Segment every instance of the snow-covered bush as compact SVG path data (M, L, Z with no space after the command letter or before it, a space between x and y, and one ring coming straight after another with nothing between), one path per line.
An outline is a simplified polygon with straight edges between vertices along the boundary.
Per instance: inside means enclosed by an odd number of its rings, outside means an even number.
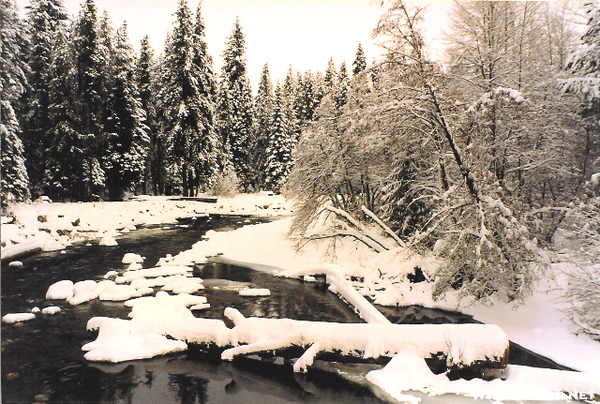
M225 174L219 173L214 176L214 180L210 188L208 193L213 196L232 197L238 192L239 188L239 182L236 175L235 170L231 170Z
M591 265L579 267L576 271L567 274L568 282L568 286L564 292L564 296L569 305L565 312L571 320L579 327L580 331L589 335L600 342L600 262L596 258L596 266Z

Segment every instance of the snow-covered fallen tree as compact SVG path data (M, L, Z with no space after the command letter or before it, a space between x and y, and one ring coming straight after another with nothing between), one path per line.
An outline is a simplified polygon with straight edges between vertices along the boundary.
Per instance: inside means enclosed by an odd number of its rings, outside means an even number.
M357 324L318 322L283 319L259 318L246 318L237 309L225 308L225 317L233 322L234 327L223 332L229 334L228 344L233 346L224 350L221 357L228 361L239 355L275 351L293 347L307 348L294 364L294 371L304 372L320 354L333 353L341 357L370 358L374 359L389 358L400 352L414 352L422 358L444 357L448 369L463 369L468 367L505 368L508 362L508 337L500 327L494 325L470 324L401 325L397 324ZM195 341L191 340L187 343L202 342L214 343L214 341Z

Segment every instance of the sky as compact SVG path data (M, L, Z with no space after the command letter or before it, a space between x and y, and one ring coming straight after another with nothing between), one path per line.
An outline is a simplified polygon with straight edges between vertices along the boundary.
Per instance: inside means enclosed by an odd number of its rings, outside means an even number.
M371 38L371 33L386 8L381 6L379 1L369 0L203 0L202 7L209 53L213 56L216 72L220 72L226 41L231 34L236 17L240 18L240 23L246 36L246 56L251 83L255 92L264 64L268 62L273 84L278 79L283 80L291 64L294 71L312 70L324 72L332 56L338 69L343 60L350 71L360 42L369 63L379 56L380 51ZM100 15L106 10L115 28L120 27L126 20L131 44L137 49L142 38L147 34L156 55L161 53L167 33L172 29L179 0L94 0ZM429 22L426 36L431 39L439 37L441 30L447 23L445 18L452 2L439 0L429 6ZM75 16L79 13L83 0L63 0L68 14ZM188 5L195 15L199 0L188 0ZM29 4L29 0L16 0L22 10Z

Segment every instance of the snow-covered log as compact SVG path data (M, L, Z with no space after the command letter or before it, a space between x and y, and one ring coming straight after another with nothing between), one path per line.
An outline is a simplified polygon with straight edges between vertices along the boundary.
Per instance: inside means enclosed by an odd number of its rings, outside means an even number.
M224 316L234 324L232 329L219 327L218 338L210 339L204 338L211 333L195 333L200 339L188 338L187 343L198 347L225 348L221 354L222 360L230 360L239 355L262 353L279 353L293 348L305 350L296 361L293 368L297 372L305 372L315 359L325 357L330 360L369 359L376 361L386 360L399 353L408 352L415 353L424 359L429 358L445 360L445 368L450 371L469 369L476 369L474 373L481 374L483 369L502 369L507 366L509 341L505 332L497 325L471 324L451 324L417 325L311 322L287 319L253 318L246 318L236 309L226 307Z

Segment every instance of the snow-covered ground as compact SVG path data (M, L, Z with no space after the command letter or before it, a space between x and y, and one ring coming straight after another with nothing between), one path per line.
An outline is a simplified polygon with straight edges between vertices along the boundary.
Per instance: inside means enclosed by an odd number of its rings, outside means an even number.
M119 234L130 231L141 225L175 224L179 218L189 218L217 214L264 216L276 216L289 214L288 207L283 198L265 192L254 194L242 194L232 198L219 198L217 203L203 203L190 200L183 200L161 197L139 197L134 200L125 202L63 203L39 203L14 205L10 208L8 217L2 217L1 252L2 260L28 251L40 249L46 251L61 250L75 242L91 242L109 246L114 245Z
M264 224L251 225L229 232L210 231L190 249L174 257L166 257L155 268L141 268L141 256L127 255L123 261L131 265L126 272L106 274L107 281L64 282L49 289L50 297L66 299L65 304L78 304L103 296L111 300L126 300L125 305L132 307L131 320L96 318L89 320L88 329L99 329L98 339L84 347L87 359L118 361L140 358L186 349L184 340L218 340L229 333L221 320L207 320L211 326L200 325L191 310L201 310L211 303L204 298L193 294L202 290L202 283L189 277L193 264L205 262L211 257L238 263L279 276L312 278L316 274L326 274L332 289L355 307L367 322L384 328L386 320L362 296L384 305L405 305L414 304L456 310L473 315L483 322L500 326L512 341L581 372L573 372L510 366L507 380L450 381L444 376L434 376L414 350L400 351L385 368L368 374L367 379L401 401L416 402L418 398L409 394L411 390L433 395L452 393L495 400L567 400L566 392L583 397L590 393L600 394L600 344L583 335L575 335L576 328L564 317L560 289L564 280L561 272L569 269L566 264L554 263L555 279L539 284L537 292L518 307L498 302L492 306L483 306L467 301L458 301L455 295L449 294L441 301L432 301L430 282L409 283L407 277L418 265L428 277L438 264L435 259L412 255L398 248L378 254L353 240L306 242L289 238L290 217ZM33 242L62 248L78 240L96 242L107 237L118 242L118 232L131 230L137 225L172 223L178 218L217 213L260 215L286 215L291 209L281 197L260 194L241 196L209 204L153 198L143 201L117 203L20 205L11 210L17 222L2 225L3 258ZM250 291L249 295L268 295L268 290ZM154 287L163 287L156 296L151 296ZM352 335L337 338L342 345ZM260 341L268 346L275 341Z

